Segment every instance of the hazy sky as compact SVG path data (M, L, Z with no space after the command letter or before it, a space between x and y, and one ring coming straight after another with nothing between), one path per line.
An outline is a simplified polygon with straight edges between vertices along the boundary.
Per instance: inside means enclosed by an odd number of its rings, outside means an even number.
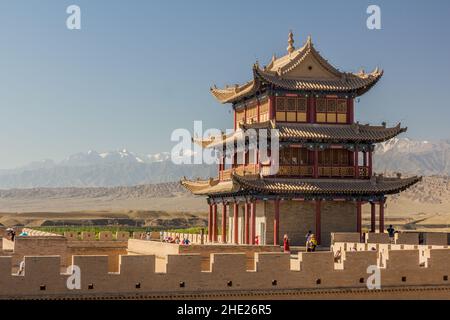
M297 48L311 34L316 47L335 66L346 71L357 71L363 66L368 72L379 66L386 71L382 81L359 101L356 107L357 120L364 122L393 124L400 121L409 127L408 137L420 139L449 138L450 100L450 1L361 1L230 1L199 0L183 1L42 0L38 1L0 0L0 168L9 168L46 158L59 160L73 153L90 150L105 151L125 148L140 153L153 153L171 150L170 134L174 128L192 128L194 120L204 120L204 127L228 128L232 126L231 107L218 104L209 93L209 86L244 82L251 78L251 67L257 58L261 64L266 64L274 53L285 55L289 28L293 30ZM369 30L366 26L368 4L379 4L382 14L382 30ZM66 28L66 8L72 4L80 5L82 29L71 31Z

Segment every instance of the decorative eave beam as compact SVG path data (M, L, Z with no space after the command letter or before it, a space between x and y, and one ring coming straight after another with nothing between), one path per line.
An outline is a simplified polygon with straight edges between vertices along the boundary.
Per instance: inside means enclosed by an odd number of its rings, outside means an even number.
M208 204L233 203L248 203L254 200L264 201L277 200L282 200L305 201L314 201L318 200L325 201L344 201L359 202L357 201L366 202L379 202L386 199L386 194L368 195L346 195L342 194L324 195L313 195L291 194L259 194L239 195L241 196L233 195L225 195L221 195L209 196L207 200Z

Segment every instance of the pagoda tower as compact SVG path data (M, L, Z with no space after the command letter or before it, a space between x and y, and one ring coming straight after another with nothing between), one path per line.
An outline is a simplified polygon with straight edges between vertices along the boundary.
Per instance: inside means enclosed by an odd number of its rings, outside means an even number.
M212 95L222 104L231 104L234 111L234 134L194 141L206 148L215 148L219 155L218 177L203 181L189 181L184 179L180 182L194 194L206 197L209 205L208 238L209 243L218 242L220 229L220 243L255 245L280 245L284 234L288 235L292 245L305 245L305 233L311 230L321 245L329 246L331 232L362 232L362 205L369 205L371 210L371 232L385 232L384 221L386 196L398 193L417 183L421 177L401 178L400 174L390 178L374 174L372 158L375 144L388 140L407 130L399 124L388 128L385 123L376 126L355 122L354 100L372 88L382 77L383 71L376 68L372 73L352 73L339 71L318 53L309 37L303 46L296 50L292 32L289 32L287 54L278 58L274 56L266 67L260 67L257 62L253 67L253 79L241 85L229 86L223 89L211 88ZM259 160L259 145L253 146L244 142L245 148L228 155L224 144L238 143L243 135L237 133L251 129L258 130L277 129L279 144L278 159L271 158L267 163ZM278 171L274 174L269 168L274 161L278 161Z

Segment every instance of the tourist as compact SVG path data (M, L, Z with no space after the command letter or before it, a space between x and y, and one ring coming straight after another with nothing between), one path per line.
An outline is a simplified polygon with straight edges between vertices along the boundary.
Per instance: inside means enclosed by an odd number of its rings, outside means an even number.
M146 234L146 240L151 240L151 234L152 233L148 232Z
M17 275L22 275L24 274L25 266L25 258L20 262L19 267L19 269Z
M21 236L28 236L28 232L24 231L23 231L18 235Z
M283 244L284 252L290 252L289 240L287 234L285 234L284 237Z
M182 242L183 245L189 245L190 244L190 240L188 238L184 238Z
M7 234L7 238L12 241L14 241L16 234L16 232L11 228L7 228L9 229L6 229Z
M312 231L310 229L307 234L305 236L305 246L307 246L309 239L310 241L310 236L312 235Z
M259 245L259 236L255 236L255 245Z
M390 238L394 238L395 234L395 230L391 224L387 229L388 233Z
M342 254L341 248L339 248L336 252L334 256L334 261L335 263L339 263L341 262Z
M175 243L178 244L180 243L180 239L179 236L176 236L175 239Z
M316 247L317 245L317 241L314 234L311 234L307 243L307 252L315 252Z
M305 242L308 242L309 239L312 234L312 232L310 229L307 234L305 236Z

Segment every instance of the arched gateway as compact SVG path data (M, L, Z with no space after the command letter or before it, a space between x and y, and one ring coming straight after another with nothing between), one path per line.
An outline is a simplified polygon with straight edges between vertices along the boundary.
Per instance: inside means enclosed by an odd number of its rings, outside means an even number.
M234 111L234 133L196 142L207 148L213 148L218 151L220 159L218 178L205 181L194 181L182 180L182 184L194 194L207 196L209 205L208 242L217 242L219 231L218 206L221 210L221 243L254 244L257 237L259 244L279 244L284 234L288 234L292 245L304 245L306 232L312 229L321 245L330 245L330 232L361 232L361 208L363 204L371 204L371 233L376 231L376 211L379 206L378 230L384 232L384 212L386 195L398 193L417 183L421 177L391 178L373 175L372 156L375 144L388 140L405 131L399 124L394 127L363 125L354 121L354 99L370 90L382 76L384 72L377 68L371 73L360 72L356 74L339 71L326 61L314 47L310 36L301 48L295 50L292 31L288 41L288 54L279 58L274 56L268 65L262 68L256 63L253 67L253 79L242 85L237 85L223 89L211 88L212 95L222 103L231 103ZM273 156L266 161L260 159L260 143L250 144L241 134L251 129L257 132L277 128L280 149L277 157ZM278 170L275 174L270 168L274 163L278 163ZM225 147L240 145L245 147L229 149Z

